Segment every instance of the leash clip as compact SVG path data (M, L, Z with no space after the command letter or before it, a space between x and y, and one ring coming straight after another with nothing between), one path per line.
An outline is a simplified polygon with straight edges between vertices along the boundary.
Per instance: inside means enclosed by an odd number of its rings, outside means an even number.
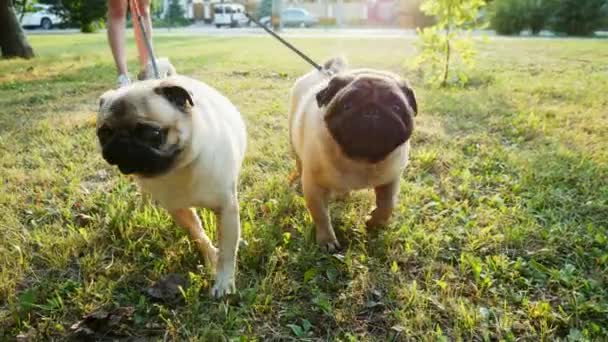
M335 73L333 70L329 69L323 69L319 70L326 76L328 77L332 77L336 74Z

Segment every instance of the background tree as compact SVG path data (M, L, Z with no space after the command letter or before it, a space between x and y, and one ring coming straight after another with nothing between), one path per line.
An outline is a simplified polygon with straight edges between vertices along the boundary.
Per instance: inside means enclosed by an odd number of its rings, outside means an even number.
M495 0L489 7L491 27L499 34L504 35L519 35L521 31L525 29L528 25L526 21L526 17L529 10L528 5L528 0Z
M500 34L518 34L525 29L529 29L533 34L537 34L543 29L551 29L555 32L564 33L571 35L591 35L597 30L608 24L608 0L495 0L490 6L490 18L491 26Z
M106 16L107 10L107 0L62 0L61 5L57 9L57 13L67 21L72 24L78 25L81 31L86 33L95 31L103 26L103 21Z
M526 16L525 16L528 28L531 30L532 34L538 35L542 29L544 29L551 15L550 16L551 11L549 7L549 1L545 0L526 0L528 4L528 12Z
M608 0L550 0L552 6L554 10L551 22L551 27L554 31L579 36L592 35L595 31L599 29L604 25L608 23Z
M167 20L170 26L174 26L178 24L182 24L186 22L185 15L185 11L179 0L171 0L168 7L166 17L165 19Z
M256 14L258 19L263 17L270 16L271 16L272 12L272 0L262 0L260 3Z
M25 35L16 14L13 4L11 0L0 0L0 47L3 57L16 57L31 58L35 55L32 48L28 43Z
M477 22L479 11L485 4L485 0L425 0L421 6L421 10L428 15L435 17L436 24L418 31L420 38L418 45L421 51L420 55L415 59L415 64L419 66L424 65L429 67L428 75L430 83L438 83L442 86L446 86L449 80L450 72L450 66L457 59L466 68L472 68L474 64L474 58L476 54L470 34L471 30L479 26ZM468 79L465 69L461 68L457 74L457 80L462 84L466 83Z

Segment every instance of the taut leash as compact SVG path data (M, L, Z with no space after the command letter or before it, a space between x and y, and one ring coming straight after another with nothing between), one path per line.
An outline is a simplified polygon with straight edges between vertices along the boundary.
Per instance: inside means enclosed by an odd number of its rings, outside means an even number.
M331 71L323 68L305 54L274 32L254 18L247 12L243 13L252 21L258 26L263 29L268 33L294 52L303 59L319 71L328 76L331 76Z
M141 13L141 10L138 5L137 0L132 0L131 5L137 17L138 22L145 42L146 47L148 51L148 55L152 65L154 73L156 79L159 79L160 77L157 65L152 46L145 28L143 21L143 17Z

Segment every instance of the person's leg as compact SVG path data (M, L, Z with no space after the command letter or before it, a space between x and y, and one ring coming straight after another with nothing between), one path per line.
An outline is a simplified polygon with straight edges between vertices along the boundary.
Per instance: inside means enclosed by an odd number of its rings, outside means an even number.
M134 6L131 6L131 14L133 23L134 31L135 38L139 55L140 70L144 70L149 60L148 52L140 26L138 21L139 17L135 11ZM152 43L152 28L150 14L150 0L130 0L133 1L137 1L140 12L141 10L142 19L146 32L147 37Z
M128 82L127 69L126 47L125 38L125 31L127 6L127 2L123 0L108 0L108 27L107 31L108 39L115 63L119 77L119 85L121 86Z

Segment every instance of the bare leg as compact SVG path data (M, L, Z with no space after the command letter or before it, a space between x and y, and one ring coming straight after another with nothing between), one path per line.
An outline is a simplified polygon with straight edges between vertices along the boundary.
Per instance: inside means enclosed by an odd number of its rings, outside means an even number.
M240 228L239 207L235 189L234 189L234 193L218 214L219 254L216 279L215 284L210 293L215 297L221 297L235 292L235 282L236 260L240 236Z
M191 240L195 242L201 254L212 269L215 269L217 261L217 250L213 245L211 241L205 233L203 229L202 224L195 210L191 208L192 209L180 209L172 211L170 213L177 224L186 229L190 236Z
M110 46L118 73L120 76L122 74L127 75L127 63L125 43L125 32L127 5L127 1L123 0L108 0L108 26L107 33Z
M312 217L316 227L316 240L321 248L330 252L335 250L341 248L331 224L328 205L329 203L329 193L327 190L316 185L305 172L302 178L302 183L304 195L308 209Z
M139 60L140 70L144 70L149 60L148 52L144 38L143 33L141 30L139 22L138 23L139 18L132 5L131 10L131 15L133 19L133 23L134 33L135 38L139 55ZM139 8L141 12L142 18L146 32L147 37L152 44L152 28L150 16L150 4L149 0L132 0L138 2Z
M376 208L372 211L370 219L366 222L366 226L369 228L375 227L386 224L390 218L395 206L396 206L400 183L400 179L398 178L390 183L375 188L376 200Z

